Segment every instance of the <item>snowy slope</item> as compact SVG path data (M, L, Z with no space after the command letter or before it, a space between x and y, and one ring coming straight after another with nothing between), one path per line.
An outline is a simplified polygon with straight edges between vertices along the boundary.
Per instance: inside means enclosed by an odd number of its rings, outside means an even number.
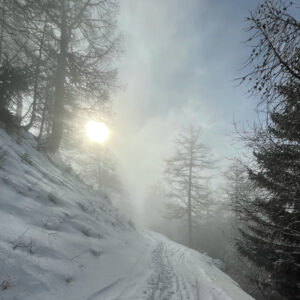
M218 300L235 299L253 299L243 292L234 281L218 269L210 258L175 243L158 234L150 232L139 232L113 208L107 197L92 190L62 164L36 150L37 145L32 136L27 134L21 139L14 136L9 136L0 128L0 299L17 299L24 300L43 299L93 300L102 299L159 299L163 300L190 299Z

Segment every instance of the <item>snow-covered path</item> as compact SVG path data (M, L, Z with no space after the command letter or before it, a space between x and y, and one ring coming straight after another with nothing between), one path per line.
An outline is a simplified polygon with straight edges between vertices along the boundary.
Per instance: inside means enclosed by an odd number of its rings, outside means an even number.
M212 259L171 241L159 234L145 231L144 235L146 243L144 248L138 254L134 263L130 264L124 273L110 283L90 295L87 300L107 299L108 300L142 299L147 300L208 300L245 299L253 299L243 292L235 282L216 267Z
M229 299L240 300L253 299L239 288L236 283L216 266L213 259L169 240L160 234L135 230L133 225L114 208L108 198L102 193L93 190L85 184L63 164L58 161L56 157L50 158L44 153L37 150L38 145L32 136L24 133L22 139L16 135L9 135L0 128L0 286L0 300L133 300L225 300Z

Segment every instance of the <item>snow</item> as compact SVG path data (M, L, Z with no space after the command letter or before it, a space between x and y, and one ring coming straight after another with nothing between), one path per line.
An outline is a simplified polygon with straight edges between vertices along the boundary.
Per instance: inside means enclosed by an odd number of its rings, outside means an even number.
M229 277L218 269L213 259L169 240L165 237L154 232L138 231L114 208L106 195L95 191L85 184L56 157L50 157L37 150L38 145L30 134L23 133L22 139L14 134L10 136L0 128L0 299L28 300L37 299L48 300L52 299L89 300L103 299L107 300L120 299L157 299L166 300L179 299L204 300L252 299Z

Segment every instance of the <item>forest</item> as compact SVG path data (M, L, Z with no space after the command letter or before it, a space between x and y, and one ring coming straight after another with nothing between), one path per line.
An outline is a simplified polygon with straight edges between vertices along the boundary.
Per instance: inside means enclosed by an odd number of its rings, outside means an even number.
M233 23L227 23L234 0L220 6L215 2L190 0L185 13L177 0L164 3L142 1L94 0L0 0L0 130L15 138L16 147L22 147L24 138L32 135L36 144L35 148L52 162L59 160L64 166L64 171L75 176L92 191L111 201L114 209L126 217L134 228L161 233L171 240L207 255L249 295L258 300L286 299L291 300L300 299L300 13L300 2L283 0L240 1ZM0 139L0 211L6 212L5 191L9 179L9 153L13 148ZM217 16L215 24L198 21L202 15L191 15L199 3L208 17ZM34 165L35 158L25 146L19 159L22 164ZM146 299L199 299L186 296L158 296L154 293ZM10 280L1 278L2 258L0 254L0 294L10 286ZM47 197L53 206L58 203L59 191L50 191ZM226 65L236 63L235 71L229 72ZM104 296L86 299L124 299ZM84 236L90 236L90 232L83 231ZM18 176L29 176L29 171ZM201 47L196 46L199 37ZM127 299L139 299L129 295Z

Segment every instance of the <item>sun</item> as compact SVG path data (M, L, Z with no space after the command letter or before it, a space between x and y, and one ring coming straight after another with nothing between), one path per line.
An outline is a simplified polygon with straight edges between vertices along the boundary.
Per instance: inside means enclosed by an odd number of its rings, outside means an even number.
M86 133L90 140L97 143L102 143L106 141L109 135L109 130L107 126L102 122L98 122L91 120L86 124Z

